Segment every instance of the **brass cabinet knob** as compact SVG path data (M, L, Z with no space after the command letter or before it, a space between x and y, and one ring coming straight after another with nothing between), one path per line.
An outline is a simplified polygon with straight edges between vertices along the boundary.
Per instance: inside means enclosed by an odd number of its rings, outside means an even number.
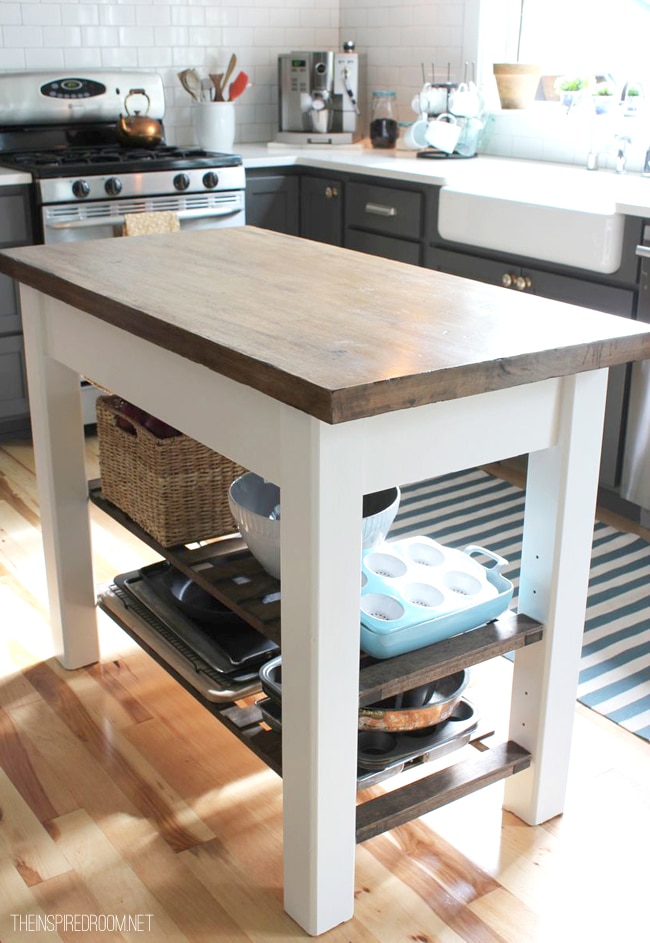
M325 198L330 199L335 198L339 196L339 191L337 187L327 186L325 190Z
M502 286L506 288L513 288L520 291L523 291L532 287L532 282L529 277L520 275L515 275L508 273L504 273L501 280Z

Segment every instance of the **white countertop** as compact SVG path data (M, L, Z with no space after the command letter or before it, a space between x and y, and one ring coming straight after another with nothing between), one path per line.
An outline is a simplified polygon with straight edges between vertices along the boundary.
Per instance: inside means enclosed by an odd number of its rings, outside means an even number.
M378 151L364 145L321 147L292 147L281 145L245 144L237 147L247 169L299 166L317 168L448 187L473 194L506 198L526 203L572 209L578 207L583 210L592 204L597 211L644 217L650 217L650 180L637 173L618 174L608 170L590 171L578 165L564 164L481 155L476 158L464 160L419 159L414 152L400 150Z
M578 205L583 210L592 204L598 211L650 218L650 178L644 178L638 173L617 174L607 170L589 171L580 166L482 155L472 159L438 160L416 158L415 152L400 150L377 151L364 144L348 146L294 147L282 145L260 143L237 145L246 169L301 167L355 173L395 180L442 186L474 194L570 209ZM0 186L31 183L31 175L0 167Z
M23 172L19 172L6 168L0 167L0 186L6 186L23 184L27 184L31 183L31 175Z

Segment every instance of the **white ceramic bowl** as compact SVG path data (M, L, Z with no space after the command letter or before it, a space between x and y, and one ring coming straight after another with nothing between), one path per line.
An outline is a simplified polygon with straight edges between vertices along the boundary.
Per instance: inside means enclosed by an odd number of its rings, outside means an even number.
M265 570L276 579L280 579L280 489L274 484L265 480L253 472L247 472L232 483L229 490L229 506L241 534L253 555ZM389 489L363 496L362 547L365 552L375 547L384 540L396 515L400 500L400 491L397 486Z
M395 486L386 490L365 495L363 499L362 544L363 553L372 549L384 540L390 529L399 508L401 494L399 487Z
M280 579L280 523L279 516L271 517L279 507L280 491L278 486L265 480L253 472L247 472L232 483L229 490L229 504L231 512L238 525L241 534L253 555L267 572L276 579Z

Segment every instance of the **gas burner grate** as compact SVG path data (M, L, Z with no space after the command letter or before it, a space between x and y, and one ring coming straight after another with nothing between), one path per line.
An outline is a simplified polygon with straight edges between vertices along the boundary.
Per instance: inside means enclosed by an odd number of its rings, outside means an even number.
M164 144L149 148L131 147L109 144L93 146L76 146L0 154L0 164L29 172L38 177L64 177L91 173L138 172L156 169L163 170L183 170L197 168L214 168L239 165L243 162L238 155L209 152L199 148L180 148Z

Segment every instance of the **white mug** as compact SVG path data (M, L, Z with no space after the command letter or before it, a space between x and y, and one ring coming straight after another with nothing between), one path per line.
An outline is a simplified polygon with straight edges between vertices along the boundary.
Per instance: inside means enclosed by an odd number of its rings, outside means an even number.
M429 123L428 119L424 116L421 117L405 129L402 136L402 142L405 148L413 150L420 150L426 148L427 144L426 133Z
M426 133L426 140L429 145L441 151L451 154L453 151L459 139L461 129L454 116L448 113L443 113L436 120L429 122Z
M476 117L479 113L480 109L480 99L476 87L473 82L468 85L462 82L457 89L451 91L449 98L449 112L456 116L470 118Z
M232 153L234 144L235 132L235 102L195 102L192 107L194 130L197 144L206 151Z
M447 111L447 86L433 86L429 83L425 83L420 92L412 99L411 106L413 111L419 115L423 115L433 116Z

